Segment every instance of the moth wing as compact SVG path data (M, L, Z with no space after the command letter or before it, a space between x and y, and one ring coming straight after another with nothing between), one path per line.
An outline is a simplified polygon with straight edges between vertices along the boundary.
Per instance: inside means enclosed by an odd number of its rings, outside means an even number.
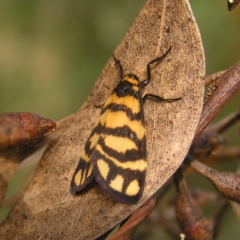
M102 189L117 201L127 204L133 204L137 202L141 196L144 187L146 167L146 142L144 122L144 118L142 108L142 100L141 95L137 98L133 96L126 96L128 97L121 98L105 111L108 112L99 140L92 153L90 161L93 165L93 173L96 180Z
M79 193L92 181L93 177L93 165L90 161L91 156L94 149L99 139L100 135L98 132L99 131L98 124L93 130L85 146L84 151L84 152L80 158L78 165L73 175L71 183L71 187L70 192L75 195ZM101 118L101 114L100 116L99 120Z
M108 117L109 113L109 112L105 111L105 107L110 104L108 103L116 102L117 97L113 94L111 94L105 104L97 122L85 146L84 151L84 152L80 158L78 165L74 173L71 181L71 185L70 192L75 195L78 194L92 181L93 177L93 163L89 161L95 148L99 140L101 133L103 129L103 125Z

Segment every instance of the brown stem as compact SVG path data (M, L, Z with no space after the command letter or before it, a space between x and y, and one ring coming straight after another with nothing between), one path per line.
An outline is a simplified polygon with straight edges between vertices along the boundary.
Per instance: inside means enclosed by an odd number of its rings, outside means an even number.
M221 76L218 80L218 87L212 96L212 98L204 105L200 120L196 134L197 137L206 127L210 122L224 106L233 96L240 88L240 62L236 63L231 69Z

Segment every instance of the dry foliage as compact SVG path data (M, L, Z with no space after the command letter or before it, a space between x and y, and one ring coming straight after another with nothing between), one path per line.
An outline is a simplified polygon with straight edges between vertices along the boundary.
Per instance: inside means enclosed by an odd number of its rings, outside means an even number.
M4 149L18 145L25 144L29 142L29 140L34 140L38 139L42 137L47 133L53 131L56 127L56 123L50 120L29 112L21 112L17 113L6 113L0 114L0 149Z
M85 143L99 114L100 110L95 107L106 100L113 88L119 81L119 74L112 58L110 59L96 83L90 96L76 114L58 123L56 132L44 139L37 146L50 142L52 142L41 160L21 198L15 206L7 220L0 228L0 237L6 239L94 239L108 231L125 219L148 200L167 180L177 169L182 162L188 151L196 130L202 108L202 104L204 84L203 80L204 72L204 56L199 32L187 0L149 0L142 9L124 38L114 52L115 56L121 60L125 73L134 72L142 80L146 78L146 64L155 57L163 54L171 46L172 50L161 64L152 67L152 80L144 93L148 92L166 98L174 98L181 97L181 100L170 103L161 103L149 100L145 103L144 108L147 132L147 158L148 162L146 182L143 196L136 205L128 206L114 202L110 197L102 192L97 186L93 186L76 198L69 193L70 181ZM7 183L10 177L5 170L13 166L7 165L0 169L1 178L2 182ZM16 151L13 157L21 159L28 153ZM1 162L7 156L1 153ZM1 189L1 196L5 195L5 191Z

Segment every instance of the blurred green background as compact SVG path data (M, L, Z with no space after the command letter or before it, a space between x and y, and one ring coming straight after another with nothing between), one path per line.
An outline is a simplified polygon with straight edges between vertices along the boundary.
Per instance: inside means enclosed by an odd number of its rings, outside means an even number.
M100 1L94 0L81 0L77 1L69 0L28 0L22 1L2 0L0 4L0 112L8 112L29 111L56 121L73 113L80 107L92 89L93 85L107 61L129 27L145 1L141 0L123 0L119 1L105 0ZM192 8L201 32L206 58L207 75L230 67L240 59L240 6L231 12L227 11L227 0L190 0ZM236 218L231 213L228 219L229 229L218 239L237 239L236 236L240 236L240 232ZM220 113L217 119L221 118L235 110L239 109L240 96L239 92L226 106ZM239 143L239 138L236 133L236 126L226 134L228 144Z

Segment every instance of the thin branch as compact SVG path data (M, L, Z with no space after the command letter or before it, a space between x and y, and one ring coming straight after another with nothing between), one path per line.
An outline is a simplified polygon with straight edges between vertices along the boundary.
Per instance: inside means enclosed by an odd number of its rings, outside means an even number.
M204 105L202 113L196 134L197 137L215 117L218 113L240 88L240 62L236 63L231 69L221 76L218 80L218 86L211 99Z

